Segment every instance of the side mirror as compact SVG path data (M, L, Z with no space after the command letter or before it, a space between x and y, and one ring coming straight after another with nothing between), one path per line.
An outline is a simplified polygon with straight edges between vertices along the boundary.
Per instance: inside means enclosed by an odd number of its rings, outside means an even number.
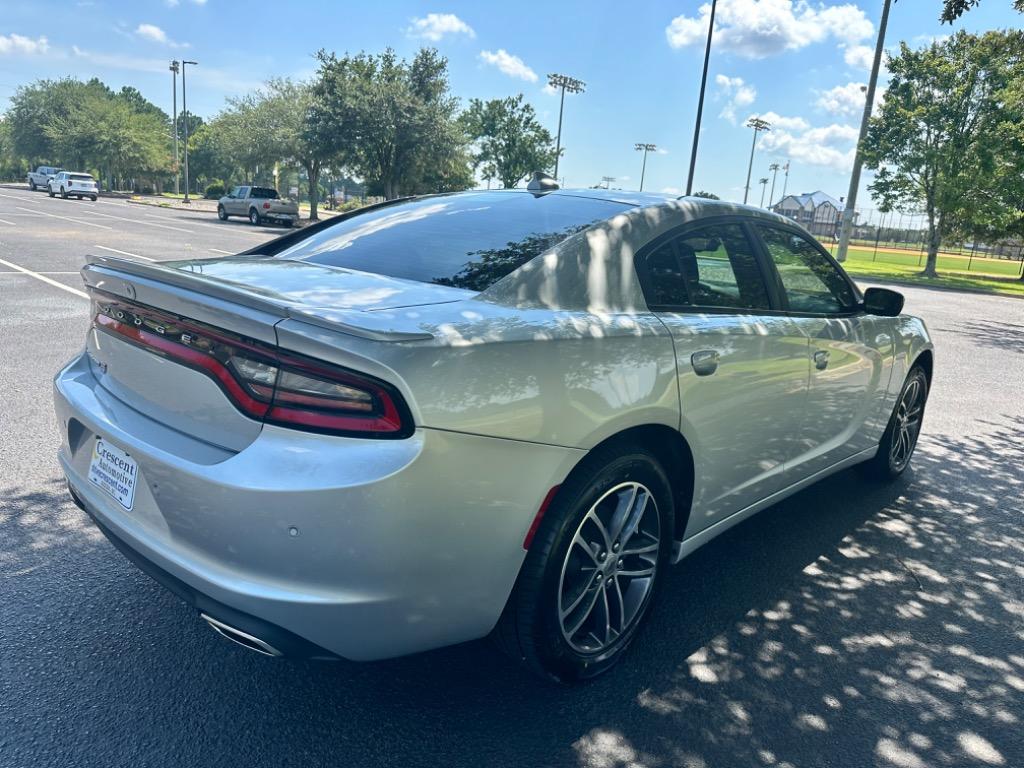
M894 317L900 314L904 305L904 296L899 292L884 288L870 287L865 291L863 305L866 312L873 315L889 317Z

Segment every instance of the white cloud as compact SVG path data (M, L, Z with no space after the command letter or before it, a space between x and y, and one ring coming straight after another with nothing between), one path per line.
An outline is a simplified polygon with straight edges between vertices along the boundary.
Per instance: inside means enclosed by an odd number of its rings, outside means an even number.
M434 42L438 42L447 35L457 35L464 34L471 38L476 38L475 31L465 22L454 14L429 13L425 17L419 18L415 17L410 20L410 26L405 30L408 37L424 39Z
M49 50L49 46L47 38L43 36L34 39L13 33L9 35L0 35L0 55L16 54L29 55L44 54Z
M670 186L665 186L660 191L665 194L676 195L680 195L684 193L681 188Z
M541 89L544 94L549 95L558 95L559 89L556 88L549 83L548 83Z
M760 116L772 123L772 130L765 134L761 140L760 146L764 150L799 163L830 168L840 172L848 171L853 163L858 130L850 125L838 123L813 127L802 117L785 117L770 112Z
M170 39L162 28L152 24L146 23L142 23L136 28L135 33L138 37L148 41L174 48L188 47L188 43L179 43Z
M874 30L873 24L857 5L814 6L802 0L720 0L716 14L715 47L747 58L756 59L802 48L831 38L848 45L853 45L871 36ZM673 18L665 31L669 45L674 48L683 48L703 42L706 38L710 14L710 4L704 3L694 17L683 15Z
M495 52L484 50L479 55L480 59L487 64L495 66L502 72L511 77L525 80L531 82L537 82L538 75L517 56L510 54L502 48Z
M739 77L731 77L721 74L717 74L715 80L718 90L718 98L725 98L726 102L719 116L734 124L736 123L736 111L738 107L746 107L754 102L757 92L753 86L746 83Z
M874 53L874 49L866 45L858 44L844 47L844 60L847 65L857 69L870 70L873 64Z
M826 91L820 92L816 103L818 107L832 115L852 115L862 113L864 105L866 85L862 83L850 82L845 85L838 85Z

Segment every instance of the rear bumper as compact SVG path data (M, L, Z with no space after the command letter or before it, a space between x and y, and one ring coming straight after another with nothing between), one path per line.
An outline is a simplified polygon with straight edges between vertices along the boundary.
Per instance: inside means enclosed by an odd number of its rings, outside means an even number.
M100 387L83 355L70 364L55 378L55 404L62 437L60 460L73 494L109 538L154 578L210 616L262 638L276 637L286 653L368 660L402 655L482 637L494 628L525 558L522 541L548 489L560 482L583 453L576 450L422 429L406 440L368 440L325 436L266 426L248 446L237 452L211 448L128 407ZM133 507L129 512L87 479L92 444L97 435L117 445L138 462L139 478Z

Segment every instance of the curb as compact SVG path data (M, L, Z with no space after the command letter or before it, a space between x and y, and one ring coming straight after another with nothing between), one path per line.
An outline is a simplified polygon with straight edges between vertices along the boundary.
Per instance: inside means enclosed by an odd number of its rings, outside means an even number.
M931 285L919 282L885 279L884 280L868 278L856 275L849 275L857 283L877 284L882 286L889 285L947 292L972 294L990 297L995 297L1015 299L1024 299L1024 294L1003 293L997 291L966 287L960 287L937 285Z

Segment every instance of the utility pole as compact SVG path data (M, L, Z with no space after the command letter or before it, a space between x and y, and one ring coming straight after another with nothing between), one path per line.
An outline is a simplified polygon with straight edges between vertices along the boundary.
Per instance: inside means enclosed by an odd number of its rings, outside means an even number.
M863 161L862 146L865 140L874 100L881 58L883 52L887 23L892 0L884 0L871 73L866 93L865 103L848 193L842 221L840 239L836 254L837 261L845 262L853 225L853 220Z
M687 196L691 195L697 155L707 77L716 10L717 0L712 0L710 13L709 24L702 74L691 154L685 193Z
M602 180L606 184L605 189L610 189L610 183L616 181L616 177L604 176L603 175Z
M769 209L771 208L774 197L774 191L777 173L781 166L777 163L771 163L768 169L772 172L771 187L771 191L769 195Z
M185 66L190 64L195 66L199 62L182 60L181 65L183 105L184 123L184 178L185 184L184 203L190 203L189 196L189 190L190 186L189 177L188 154L188 114L186 102L186 89Z
M767 184L769 180L767 176L760 178L758 183L762 186L762 191L761 198L760 207L764 208L764 203L765 193L767 188Z
M557 181L560 155L562 122L564 107L564 97L567 90L570 93L582 93L585 89L585 82L566 75L558 74L548 74L548 84L553 88L557 88L561 90L559 117L556 144L556 156L553 176Z
M646 164L646 158L649 151L656 151L657 148L655 144L651 143L636 143L634 147L636 151L643 151L643 158L642 171L639 190L642 192L644 183Z
M771 126L769 122L757 117L753 117L748 120L746 127L753 128L754 132L746 182L743 204L747 204L750 187L753 160L758 134L762 131L767 132L771 130Z
M169 64L169 69L172 73L172 77L173 95L172 99L173 109L173 128L174 150L175 157L174 161L175 177L175 194L180 194L180 170L178 166L179 160L178 134L177 125L177 110L176 101L177 89L176 85L177 75L179 71L179 61L173 60Z

